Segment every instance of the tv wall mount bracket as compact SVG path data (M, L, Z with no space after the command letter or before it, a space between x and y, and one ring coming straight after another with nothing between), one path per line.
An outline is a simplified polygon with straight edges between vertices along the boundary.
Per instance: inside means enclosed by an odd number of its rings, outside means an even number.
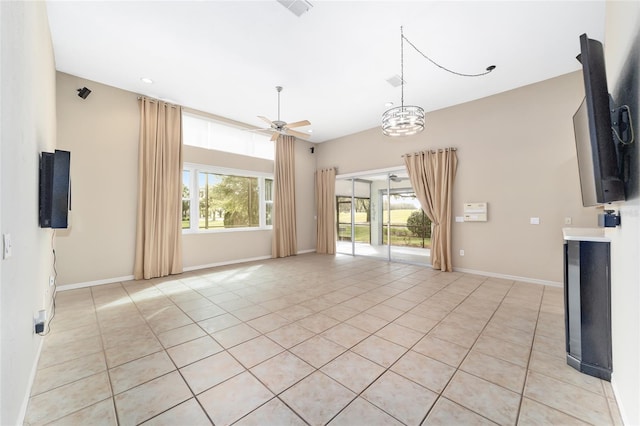
M634 136L633 123L631 114L631 110L628 105L616 106L611 96L610 97L609 102L612 127L612 131L619 142L624 145L631 145L634 141Z

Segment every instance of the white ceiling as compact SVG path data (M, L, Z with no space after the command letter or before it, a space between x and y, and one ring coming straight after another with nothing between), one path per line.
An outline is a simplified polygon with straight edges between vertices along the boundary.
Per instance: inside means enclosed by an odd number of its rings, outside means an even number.
M483 97L578 70L579 35L586 32L589 37L604 41L605 1L312 1L314 8L299 18L274 0L255 1L47 1L57 70L261 127L257 114L277 119L276 85L282 85L281 120L290 122L308 119L312 124L311 141L321 142L378 126L387 101L400 105L400 87L394 88L385 80L400 73L400 26L404 26L404 35L426 54L444 66L463 73L478 73L495 64L498 68L486 77L460 78L434 66L405 44L405 104L419 104L428 112ZM153 84L142 83L141 77L152 78Z

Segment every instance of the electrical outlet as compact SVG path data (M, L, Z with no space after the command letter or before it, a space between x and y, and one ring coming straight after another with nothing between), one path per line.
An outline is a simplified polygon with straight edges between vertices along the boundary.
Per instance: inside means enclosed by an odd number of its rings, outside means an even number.
M44 332L45 325L47 320L47 314L46 310L40 310L34 316L34 330L36 334L40 334Z
M570 217L565 217L564 220L564 224L567 225L571 225L572 223L572 218Z
M462 256L466 255L465 254L465 251L462 249L459 250L459 255Z

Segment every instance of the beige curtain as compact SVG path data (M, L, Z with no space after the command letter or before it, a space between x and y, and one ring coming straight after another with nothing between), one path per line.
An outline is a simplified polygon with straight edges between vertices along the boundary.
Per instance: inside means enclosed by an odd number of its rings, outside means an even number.
M139 166L137 230L136 235L136 254L134 272L135 279L148 279L182 272L181 200L182 196L182 135L181 108L161 101L141 98L139 102L140 110Z
M316 252L326 254L335 254L336 250L336 215L335 180L336 172L335 168L325 169L317 170L315 175L317 219L316 248Z
M297 254L296 214L295 195L295 137L280 135L276 141L274 181L273 221L272 258L285 257Z
M451 259L451 235L452 195L454 179L457 167L457 157L454 147L436 151L424 151L403 156L412 186L421 204L422 208L433 224L433 229L431 241L431 255L433 268L449 272L453 271Z

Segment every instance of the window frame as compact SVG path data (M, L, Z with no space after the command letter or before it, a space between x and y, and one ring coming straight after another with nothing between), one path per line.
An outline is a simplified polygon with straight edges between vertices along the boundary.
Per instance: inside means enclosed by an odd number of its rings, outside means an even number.
M265 179L274 179L273 173L260 172L209 165L188 162L184 162L181 172L189 171L190 211L190 228L182 228L182 234L205 234L218 233L239 232L273 230L273 225L266 225L266 206L267 202L265 199ZM254 178L258 178L259 216L259 227L253 227L221 228L213 229L202 229L199 227L199 199L200 189L198 183L198 177L200 172L241 177ZM192 208L197 205L198 208Z

